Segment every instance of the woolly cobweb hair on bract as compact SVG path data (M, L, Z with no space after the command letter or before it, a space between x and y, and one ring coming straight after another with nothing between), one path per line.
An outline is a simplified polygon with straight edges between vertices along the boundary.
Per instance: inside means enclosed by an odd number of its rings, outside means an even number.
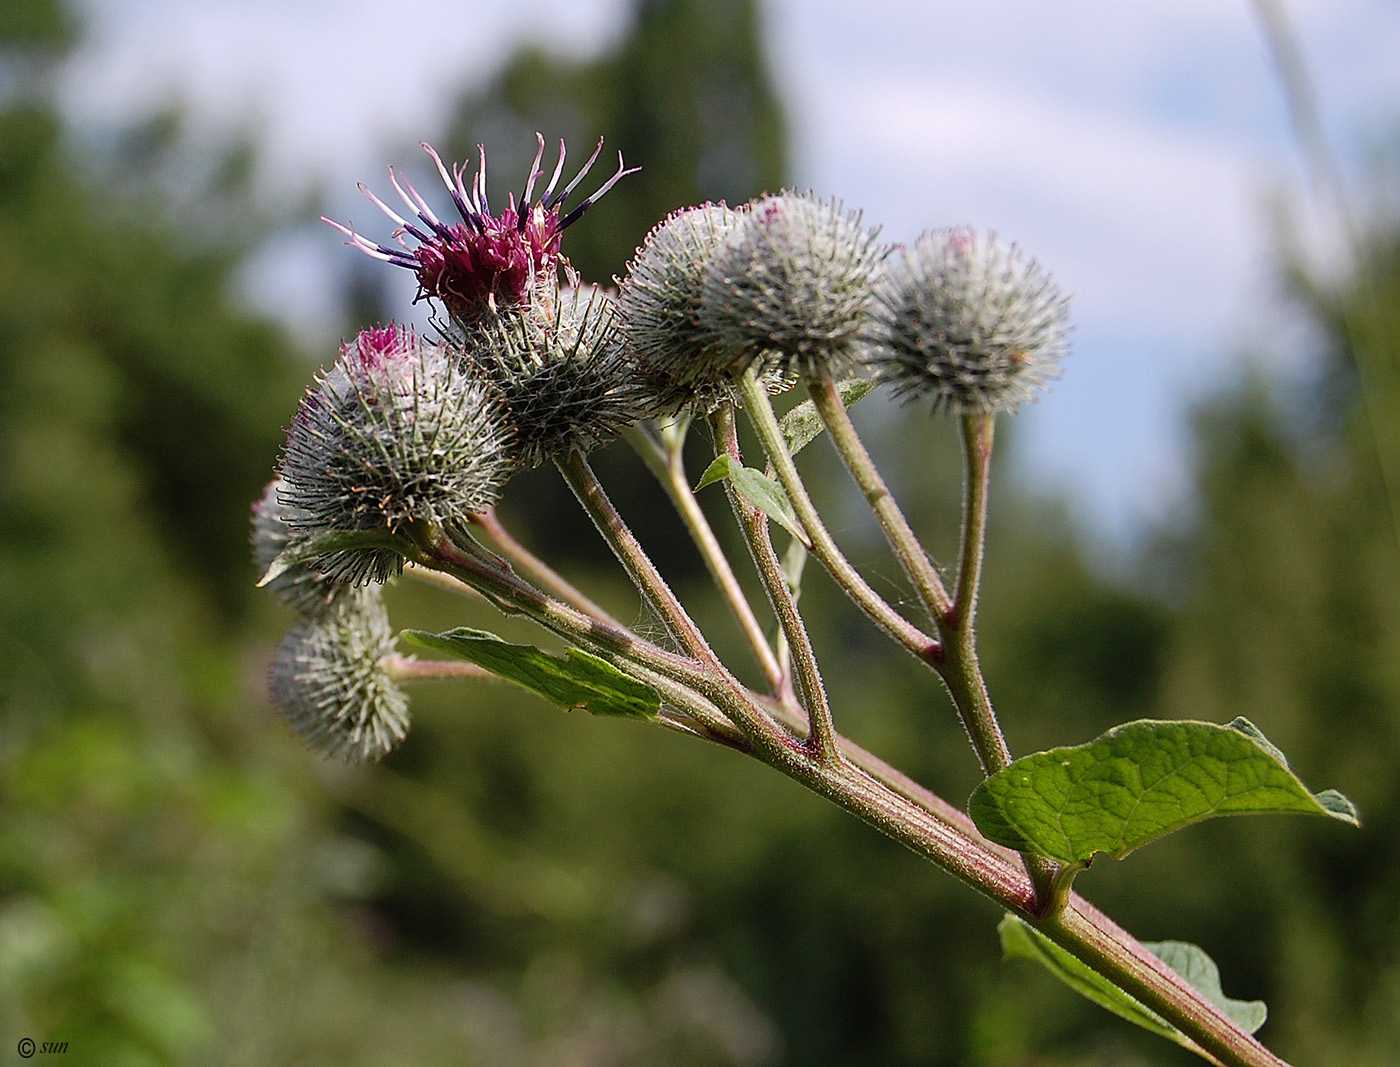
M935 410L964 414L1011 411L1035 397L1055 376L1068 349L1068 301L1047 271L1015 245L1004 244L992 233L960 228L925 233L913 245L891 257L878 291L870 364L904 399L929 401Z
M749 367L779 366L787 374L816 376L827 373L840 377L857 362L867 328L876 271L886 251L877 239L878 231L864 227L859 213L845 210L838 200L824 200L811 193L784 192L752 202L713 252L704 275L698 321L713 351L736 363Z

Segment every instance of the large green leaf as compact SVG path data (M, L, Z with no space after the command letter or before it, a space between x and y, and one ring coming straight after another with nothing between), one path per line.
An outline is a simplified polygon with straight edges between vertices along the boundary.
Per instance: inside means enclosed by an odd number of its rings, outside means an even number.
M710 464L695 487L696 492L714 483L727 479L739 497L751 506L758 509L785 529L806 547L811 548L810 540L801 525L782 486L759 470L746 467L722 453Z
M790 410L781 420L780 427L787 444L789 454L794 456L824 431L825 427L812 401L808 399ZM856 378L839 383L837 387L843 405L848 409L875 388L876 382L872 379Z
M581 709L597 715L656 718L661 698L655 689L593 654L577 648L567 648L562 656L554 656L532 645L510 643L489 632L462 627L439 633L405 629L400 636L411 645L430 650L444 652L476 664L568 710Z
M1209 1059L1194 1043L1167 1021L1095 970L1089 967L1018 917L1007 913L997 927L1005 957L1030 959L1042 966L1071 989L1109 1011L1151 1032L1175 1042ZM1143 944L1247 1033L1254 1033L1266 1019L1267 1010L1263 1001L1243 1001L1230 999L1222 992L1218 967L1205 951L1187 942L1168 941Z
M1355 806L1332 789L1313 795L1295 776L1280 753L1248 721L1239 718L1227 726L1201 722L1141 720L1118 726L1088 744L1053 749L1018 759L980 784L971 796L968 811L985 837L1017 850L1037 853L1067 864L1085 864L1101 852L1119 859L1154 839L1196 822L1223 815L1287 813L1327 816L1357 825Z

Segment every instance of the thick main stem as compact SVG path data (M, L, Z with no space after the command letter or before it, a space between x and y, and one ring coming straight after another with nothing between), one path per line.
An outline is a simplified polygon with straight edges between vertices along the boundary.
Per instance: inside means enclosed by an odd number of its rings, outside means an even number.
M947 611L951 603L940 577L858 435L842 400L834 380L828 372L809 384L809 391L816 409L846 467L877 517L889 545L935 624Z
M897 643L926 663L934 662L940 653L940 643L905 619L871 588L844 556L828 532L802 482L788 449L767 394L751 370L741 380L745 408L794 511L812 543L812 551L848 597Z
M849 759L866 767L865 773L848 765L830 767L770 734L759 733L754 755L859 817L993 901L1033 923L1063 947L1130 992L1230 1067L1285 1067L1284 1063L1217 1011L1131 937L1076 895L1065 912L1047 919L1036 917L1037 892L1012 855L979 837L966 816L844 739L840 742ZM475 588L504 609L524 614L560 635L644 665L660 675L702 693L733 718L758 711L757 702L717 680L709 670L692 660L663 651L618 627L588 617L548 597L521 580L461 551L441 531L427 535L418 564L444 569ZM735 710L738 704L748 704L748 713Z
M670 449L658 443L643 431L635 430L628 434L628 439L667 494L687 530L715 584L728 605L772 691L778 693L783 683L783 670L713 530L690 487L680 443Z
M754 563L787 641L807 717L809 743L822 762L833 763L839 761L839 743L829 702L813 646L772 542L767 517L757 508L744 504L730 487L726 486L729 502L748 544ZM719 446L737 462L740 458L733 408L726 404L715 413L715 425Z

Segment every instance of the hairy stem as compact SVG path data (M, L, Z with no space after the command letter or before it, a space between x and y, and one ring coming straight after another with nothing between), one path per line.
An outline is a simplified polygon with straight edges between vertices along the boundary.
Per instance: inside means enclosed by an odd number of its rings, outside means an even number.
M667 494L697 548L713 580L729 607L772 691L778 693L783 683L783 671L725 554L691 488L684 465L682 437L671 447L663 446L642 430L634 429L625 435Z
M1065 910L1038 924L1038 929L1167 1020L1225 1067L1287 1067L1287 1063L1237 1026L1137 940L1075 894Z
M636 587L661 618L674 638L708 671L704 692L731 713L731 719L761 748L765 746L790 747L792 739L765 711L747 698L747 692L718 657L615 508L584 456L575 451L555 462L561 474Z
M773 546L767 517L758 509L744 504L726 482L727 495L736 519L746 538L754 563L787 642L807 718L809 746L825 764L839 761L840 749L829 702L814 649L778 556ZM713 418L719 447L737 461L741 460L732 406L726 404L720 407Z
M950 601L940 576L908 522L856 431L831 375L825 372L820 379L809 383L809 391L818 414L849 472L877 517L889 545L935 624L948 610Z
M616 624L616 620L549 565L531 552L510 533L500 520L493 507L470 517L471 522L486 531L492 541L508 561L561 600L573 606L587 615Z
M752 735L752 754L867 822L1006 909L1031 922L1060 945L1141 1000L1229 1067L1287 1067L1283 1062L1233 1024L1134 939L1075 894L1064 912L1048 917L1037 916L1038 892L1012 853L981 839L965 815L845 739L839 741L850 762L832 767L767 731ZM588 617L453 544L442 531L427 530L421 535L419 565L446 570L505 610L523 614L556 633L645 668L692 690L734 719L760 712L761 699L716 679L712 671L690 659L663 651L625 630ZM787 709L774 706L774 713L784 718ZM748 705L748 713L735 711L736 705Z
M989 775L1009 765L1011 756L987 692L976 652L975 616L985 541L986 517L994 423L993 415L966 415L961 422L966 466L961 546L961 561L955 599L942 622L945 645L944 677L954 697L985 774Z
M812 543L812 551L848 597L890 637L926 664L934 663L941 652L940 643L904 618L869 586L841 552L822 522L789 453L769 398L753 372L748 371L741 382L744 406L796 514Z

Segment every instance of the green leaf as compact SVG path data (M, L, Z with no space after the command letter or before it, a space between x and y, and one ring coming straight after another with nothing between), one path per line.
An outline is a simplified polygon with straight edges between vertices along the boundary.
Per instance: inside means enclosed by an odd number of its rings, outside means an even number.
M809 554L807 548L799 541L794 538L789 544L782 558L782 568L785 581L795 601L800 598L802 577Z
M1040 964L1060 981L1086 998L1122 1018L1208 1058L1189 1038L1160 1016L1098 972L1082 962L1018 917L1007 913L997 927L1005 959L1024 958ZM1143 944L1154 954L1246 1032L1254 1033L1267 1017L1267 1006L1261 1001L1234 1001L1223 994L1217 965L1204 950L1190 943L1167 941Z
M760 471L737 464L728 454L721 454L710 464L695 487L696 492L714 483L727 479L738 496L751 506L758 509L785 529L805 547L811 548L810 540L799 522L781 485Z
M780 427L787 444L789 453L794 456L824 431L825 427L812 401L808 400L791 409L781 420ZM837 389L844 406L849 409L875 387L876 382L872 379L856 378L839 383Z
M1147 1030L1173 1041L1190 1045L1189 1040L1168 1022L1119 987L1016 916L1007 913L997 927L1005 959L1026 958L1041 965L1063 983L1081 995L1109 1011Z
M1358 826L1356 809L1343 795L1330 790L1314 796L1295 776L1280 753L1245 719L1225 726L1201 722L1141 720L1118 726L1088 744L1058 748L1020 758L976 787L967 808L979 830L989 839L1017 850L1037 853L1067 864L1085 864L1101 852L1120 859L1150 841L1195 822L1226 815L1285 813L1329 816Z
M707 467L694 489L696 493L705 488L729 477L731 471L736 465L728 453L721 453L715 457L714 461Z
M1255 1033L1267 1018L1267 1005L1262 1001L1245 1001L1228 998L1223 994L1218 966L1205 951L1193 944L1179 941L1144 942L1146 947L1247 1033Z
M576 648L567 648L562 656L554 656L532 645L510 643L486 631L460 627L440 633L406 629L399 635L412 646L450 654L478 665L568 710L582 709L596 715L655 718L661 705L658 691L592 653Z
M332 531L298 540L277 556L257 583L258 588L264 587L293 567L335 552L362 549L389 549L407 556L410 546L403 537L384 529L353 531Z

